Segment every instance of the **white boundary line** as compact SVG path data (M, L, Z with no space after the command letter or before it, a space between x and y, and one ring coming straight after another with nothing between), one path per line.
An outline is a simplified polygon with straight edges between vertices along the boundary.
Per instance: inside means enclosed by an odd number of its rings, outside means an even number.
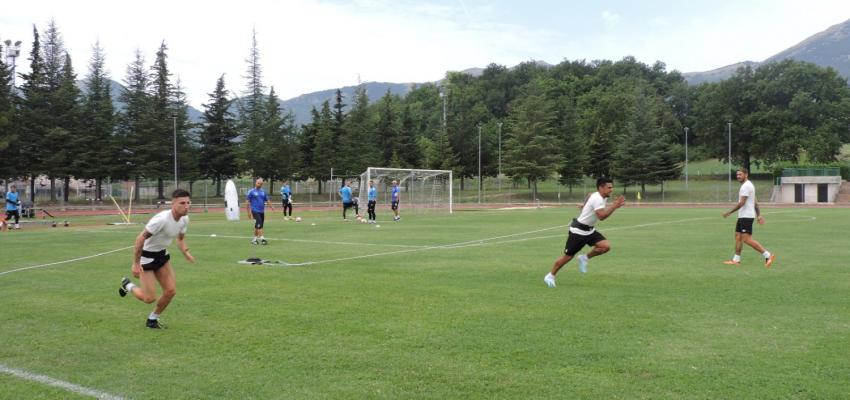
M19 268L7 271L0 272L0 275L10 274L11 273L26 270L39 268L56 265L75 262L93 258L117 252L133 248L135 246L128 246L121 248L100 253L88 256L81 257L73 259L44 264L26 267Z
M432 246L422 245L410 245L392 244L370 243L348 242L325 241L302 239L276 238L269 237L267 240L272 241L286 241L290 242L313 243L323 244L340 245L369 246L393 247L414 248L426 248ZM240 236L216 235L215 238L246 239L251 239L254 237ZM197 234L189 234L190 237L204 237L211 238L211 235Z
M104 392L46 376L19 369L13 368L0 364L0 373L4 373L10 375L26 380L40 383L60 388L73 393L81 395L94 397L98 399L109 400L123 400L123 397Z

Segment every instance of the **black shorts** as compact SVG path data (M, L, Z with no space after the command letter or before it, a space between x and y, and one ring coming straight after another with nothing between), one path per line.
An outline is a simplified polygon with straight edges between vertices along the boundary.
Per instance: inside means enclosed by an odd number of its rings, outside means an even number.
M740 233L748 234L752 235L753 231L753 226L754 218L738 218L736 226L735 232Z
M264 214L265 213L261 212L252 211L252 215L255 222L255 226L254 224L255 229L262 229L264 225Z
M164 248L163 250L156 252L147 251L143 250L142 255L141 266L144 271L155 271L162 267L170 260L170 256Z
M391 202L391 208L393 211L398 210L399 205L399 201L396 200Z
M343 202L343 206L344 210L346 210L352 207L354 207L355 203L351 202Z
M18 210L7 210L6 213L6 217L7 221L13 218L13 217L20 218Z
M606 239L602 234L597 231L595 231L589 235L581 235L570 232L565 245L565 254L569 256L573 256L581 250L586 245L591 246L595 246L597 243Z

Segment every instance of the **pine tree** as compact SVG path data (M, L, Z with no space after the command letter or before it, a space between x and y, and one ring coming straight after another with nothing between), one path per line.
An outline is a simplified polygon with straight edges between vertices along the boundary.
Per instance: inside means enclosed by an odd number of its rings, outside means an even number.
M200 136L200 155L199 166L203 175L214 180L216 184L216 197L221 196L221 182L223 178L232 177L236 175L238 171L237 167L236 152L239 146L234 142L238 136L235 119L230 111L232 100L228 99L229 92L225 88L224 74L217 81L214 91L209 94L209 102L203 105L205 109L203 117L205 124Z
M70 55L66 54L59 85L56 91L52 94L51 108L57 124L48 131L47 141L50 145L50 152L45 159L46 171L50 177L60 177L64 180L63 201L68 202L68 191L71 175L81 175L81 171L73 169L73 161L77 156L77 149L68 145L83 135L81 125L82 109L80 103L82 94L76 84L76 76L73 69ZM54 193L51 189L51 200Z
M12 76L10 67L6 65L0 56L0 160L4 160L0 165L0 177L8 177L12 171L9 167L11 166L8 160L12 159L12 151L15 147L10 147L16 139L14 122L18 122L14 119L15 110L13 100L13 92L11 86L11 80ZM5 51L0 43L0 55Z
M379 103L378 120L375 130L376 134L376 144L381 155L380 161L381 165L389 165L398 142L398 125L397 116L395 108L395 98L388 89L386 93Z
M173 175L174 161L174 137L174 118L176 114L173 104L173 87L170 82L170 74L167 64L167 45L163 40L156 54L155 62L151 68L152 83L150 96L151 100L151 114L150 127L147 146L150 150L145 161L144 169L148 177L157 178L157 187L158 199L165 200L164 185L164 180Z
M189 182L189 191L192 192L194 182L202 177L199 166L198 149L198 138L196 133L194 133L195 124L190 121L188 112L189 106L188 99L183 87L180 77L178 76L173 87L171 103L172 115L172 124L173 135L176 134L178 157L177 163L178 167L178 179Z
M111 94L111 83L109 75L105 68L105 53L97 41L93 47L93 53L90 61L88 74L85 80L87 92L84 97L82 108L83 119L86 123L86 129L81 130L79 136L74 142L74 147L78 152L73 162L74 167L84 178L95 179L95 192L94 197L97 201L101 200L103 179L109 177L116 169L118 149L116 145L114 134L115 126L115 112Z
M136 50L135 60L128 65L124 82L124 88L119 98L124 105L122 112L118 115L118 125L117 129L120 149L118 162L116 164L124 167L116 171L116 177L125 178L134 178L137 187L135 191L137 200L139 195L139 177L143 177L147 173L146 166L149 155L153 150L149 144L152 118L152 101L149 91L151 83L149 73L145 64L145 60L140 50Z
M352 171L358 173L369 167L377 165L377 151L374 135L370 118L371 112L369 105L369 99L364 86L360 85L355 89L353 106L345 119L344 127L345 135L340 141L340 148L339 157L342 164Z
M334 142L333 129L333 116L331 111L329 102L325 101L322 105L321 111L315 115L318 119L313 122L316 129L315 138L315 142L313 150L313 165L310 175L314 177L321 182L329 180L331 175L331 169L334 167L333 162L336 157L337 147ZM333 175L339 175L336 169Z
M51 119L49 115L49 90L45 73L45 66L41 50L40 39L37 28L33 25L33 43L30 54L30 73L21 75L25 82L21 87L21 96L19 105L20 115L19 157L16 161L14 176L30 175L30 201L35 202L35 179L37 175L43 172L44 160L41 144L49 129Z
M315 151L318 129L321 117L317 109L314 106L311 110L311 122L302 126L301 135L299 145L301 160L301 172L304 178L316 177Z
M407 168L416 168L420 167L422 155L417 145L416 129L412 115L410 105L405 105L401 118L401 129L398 138L397 151L400 163Z

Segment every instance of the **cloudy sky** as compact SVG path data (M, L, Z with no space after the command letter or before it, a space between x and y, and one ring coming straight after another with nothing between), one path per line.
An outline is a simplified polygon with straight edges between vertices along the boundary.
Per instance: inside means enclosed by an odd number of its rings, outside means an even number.
M708 70L745 60L760 61L850 17L850 2L821 0L719 1L692 0L679 5L667 0L621 1L521 0L395 0L257 0L223 1L213 0L83 1L41 0L31 5L21 2L6 4L0 17L0 40L23 40L22 55L18 60L18 72L27 71L33 24L43 33L49 21L54 18L80 78L86 74L92 44L99 40L107 53L107 65L114 80L122 81L137 48L143 52L149 65L162 39L169 47L169 69L180 77L194 107L206 102L218 76L225 73L228 89L242 91L253 29L257 34L265 83L285 99L309 92L358 84L357 81L422 82L441 79L446 72L495 63L510 66L533 59L555 64L565 59L618 59L631 54L644 63L665 62L669 68L686 72Z

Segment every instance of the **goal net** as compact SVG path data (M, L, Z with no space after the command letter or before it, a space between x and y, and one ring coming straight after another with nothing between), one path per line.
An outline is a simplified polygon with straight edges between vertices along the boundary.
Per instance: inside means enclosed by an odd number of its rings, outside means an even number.
M406 169L369 167L360 177L358 196L361 205L364 209L368 199L368 181L373 181L378 193L377 202L378 206L390 204L391 200L392 180L397 181L400 189L401 205L403 211L432 210L438 211L444 210L452 214L452 171L447 170Z

